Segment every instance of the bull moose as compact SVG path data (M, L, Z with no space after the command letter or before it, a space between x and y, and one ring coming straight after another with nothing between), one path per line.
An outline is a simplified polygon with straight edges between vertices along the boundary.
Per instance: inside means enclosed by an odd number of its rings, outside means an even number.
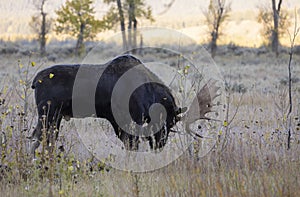
M155 150L160 149L164 147L166 143L173 126L182 118L181 114L185 112L187 108L181 108L177 106L169 88L162 83L155 74L145 67L141 61L132 55L122 55L104 64L94 65L82 65L78 64L66 65L55 65L39 72L33 80L32 87L35 91L35 97L38 113L38 122L31 136L31 151L33 154L44 136L46 136L47 146L51 143L51 138L56 139L62 118L68 119L74 117L80 118L90 116L94 116L107 119L111 124L116 134L128 150L137 150L139 137L138 135L124 131L124 127L115 119L112 109L112 96L114 88L119 79L129 70L137 66L135 78L130 80L134 81L138 78L143 81L148 81L134 90L129 99L129 110L132 121L139 125L143 125L151 122L151 117L149 111L152 105L158 103L164 107L166 114L164 125L151 135L144 138L149 141L150 149ZM210 112L213 100L216 96L216 94L211 95L207 84L202 89L197 96L199 101L198 105L201 112L197 117L190 116L190 120L204 118L206 113ZM74 109L75 98L81 102L77 105L82 109L92 101L95 109L95 114L90 114L86 112L75 114ZM84 91L85 87L93 86L95 83L95 91L93 100L87 100ZM80 94L74 95L74 87L78 77L81 78L82 95ZM80 69L86 69L86 73L80 76L78 75ZM126 118L122 124L126 125L130 124ZM123 84L123 88L131 85L129 80L128 84ZM47 134L43 135L43 130L47 130ZM190 110L186 113L195 113ZM94 73L100 73L99 76Z

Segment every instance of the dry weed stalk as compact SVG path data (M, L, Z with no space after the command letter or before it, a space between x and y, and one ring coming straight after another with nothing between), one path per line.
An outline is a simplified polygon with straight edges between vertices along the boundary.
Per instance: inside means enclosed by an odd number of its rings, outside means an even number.
M287 116L288 122L289 120L288 127L288 134L287 149L290 149L291 147L291 134L292 122L292 118L291 116L293 107L292 98L292 75L291 66L293 58L294 48L295 44L295 40L300 30L300 27L297 26L297 13L295 9L295 21L294 25L293 34L291 34L288 30L290 41L290 50L289 54L288 73L288 80L289 98L289 110Z

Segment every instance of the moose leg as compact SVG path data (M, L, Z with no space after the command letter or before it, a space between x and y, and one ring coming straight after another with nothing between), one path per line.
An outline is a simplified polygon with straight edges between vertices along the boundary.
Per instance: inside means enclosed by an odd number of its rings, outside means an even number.
M114 129L116 134L121 141L122 141L124 145L127 150L138 150L138 140L139 140L138 136L135 136L128 133L118 126L117 123L113 122L111 123Z
M154 137L150 136L146 138L148 140L150 148L152 151L154 148L153 138Z
M138 137L127 133L128 132L122 131L120 137L121 140L124 144L126 149L129 150L135 151L138 150L138 139L139 139Z
M36 127L33 132L31 137L30 138L31 141L30 150L31 153L34 154L36 149L38 148L42 140L43 136L43 131L46 132L46 138L47 146L51 145L50 141L51 141L53 145L52 139L55 141L58 135L58 130L61 122L62 116L60 112L62 106L52 101L44 101L39 103L38 106L38 122Z
M155 141L155 145L154 149L159 149L159 150L164 147L167 141L169 132L169 127L168 129L165 125L160 131L154 134Z
M39 147L41 139L42 133L42 121L40 121L40 117L39 116L37 126L35 128L32 134L29 138L30 142L30 154L34 155L35 157L35 150Z

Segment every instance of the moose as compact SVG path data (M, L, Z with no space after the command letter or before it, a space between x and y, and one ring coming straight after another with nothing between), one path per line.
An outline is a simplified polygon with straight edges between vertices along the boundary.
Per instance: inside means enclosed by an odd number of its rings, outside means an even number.
M166 144L169 133L173 131L172 127L183 118L182 114L186 112L186 119L189 123L195 120L203 118L208 119L205 115L210 112L214 98L218 96L215 92L218 90L214 83L208 83L201 89L197 95L197 99L192 102L198 106L189 110L177 106L169 88L153 73L137 58L131 55L121 55L104 64L89 64L55 65L39 72L34 79L32 83L32 87L35 92L35 98L38 114L38 121L36 126L30 137L31 143L31 152L33 155L44 137L46 137L47 146L51 145L51 139L56 140L62 118L68 120L71 118L82 118L90 116L107 119L112 126L116 135L123 143L126 149L134 151L138 149L138 142L140 135L136 135L132 132L127 132L124 128L134 129L129 127L131 121L140 126L139 129L143 129L144 125L150 124L155 119L151 113L151 106L158 103L164 108L166 116L162 125L156 127L152 125L151 129L156 131L150 134L144 136L152 150L161 150ZM128 105L130 117L130 120L125 118L120 121L116 120L113 108L114 108L113 99L114 91L118 91L118 95L117 99L122 100L123 91L126 95L127 88L131 87L133 82L137 80L146 82L136 88L130 96ZM115 90L114 89L119 80L128 72L134 68L135 77L127 80L123 83L119 89ZM91 87L95 87L94 94L89 94L85 91ZM95 110L92 112L86 110L91 103ZM119 117L123 117L124 112L120 109ZM158 111L157 117L164 113L162 111ZM195 109L199 109L199 113L195 113ZM43 131L47 132L43 136ZM77 87L77 83L81 84Z

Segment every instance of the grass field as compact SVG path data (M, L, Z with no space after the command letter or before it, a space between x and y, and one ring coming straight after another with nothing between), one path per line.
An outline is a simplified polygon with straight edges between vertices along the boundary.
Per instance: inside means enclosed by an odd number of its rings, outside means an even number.
M222 46L215 60L226 82L229 114L228 120L229 124L224 127L217 144L204 156L197 156L202 150L197 142L195 142L195 155L191 156L187 151L181 157L166 167L149 172L139 173L117 170L97 160L87 151L76 133L81 129L87 129L85 121L63 122L60 138L57 147L61 144L65 145L65 151L52 154L48 154L41 149L36 161L32 161L26 150L27 142L25 138L32 130L36 121L36 112L30 82L36 70L56 63L77 62L81 60L57 49L52 49L48 58L40 58L22 51L0 55L2 62L0 69L0 127L2 134L0 182L0 190L1 196L298 196L300 191L300 83L300 54L295 54L292 65L292 81L293 111L291 116L287 116L289 104L288 99L288 58L287 50L283 49L277 58L266 49L247 49ZM291 119L291 129L292 133L291 148L287 151L287 132L289 125ZM91 120L88 124L93 130L98 130ZM112 53L114 49L110 48L105 53ZM106 132L112 132L112 128L107 128Z

